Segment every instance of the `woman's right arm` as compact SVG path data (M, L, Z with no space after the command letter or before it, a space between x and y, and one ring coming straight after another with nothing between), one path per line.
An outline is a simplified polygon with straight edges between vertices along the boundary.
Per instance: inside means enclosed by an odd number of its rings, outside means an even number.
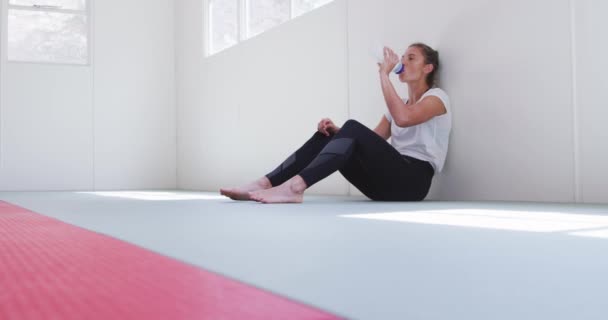
M390 123L387 119L386 116L383 115L380 121L380 122L374 130L374 132L380 136L385 140L387 140L391 135L391 128Z

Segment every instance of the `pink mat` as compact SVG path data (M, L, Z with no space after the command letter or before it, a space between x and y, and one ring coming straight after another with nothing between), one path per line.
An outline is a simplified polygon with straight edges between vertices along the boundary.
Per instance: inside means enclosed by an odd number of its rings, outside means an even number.
M125 242L52 219L0 200L0 320L23 319L89 319L248 319L338 319L338 317L253 287L155 253Z

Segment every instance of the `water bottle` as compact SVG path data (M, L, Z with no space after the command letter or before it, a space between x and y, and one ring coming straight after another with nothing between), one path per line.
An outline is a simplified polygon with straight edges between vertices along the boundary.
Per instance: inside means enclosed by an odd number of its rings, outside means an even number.
M382 63L384 60L384 47L382 46L375 46L371 51L372 54L378 63ZM405 71L405 68L403 64L402 64L400 60L395 66L392 71L396 74L400 74Z

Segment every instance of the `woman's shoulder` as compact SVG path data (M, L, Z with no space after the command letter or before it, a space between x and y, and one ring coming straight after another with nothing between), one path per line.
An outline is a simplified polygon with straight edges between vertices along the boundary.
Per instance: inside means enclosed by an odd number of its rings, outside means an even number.
M450 102L448 94L442 89L438 87L434 87L430 89L423 95L423 97L430 96L435 96L439 98L444 104L448 110L450 106Z
M433 87L426 91L424 95L441 95L446 97L448 96L446 92L442 89L438 87Z

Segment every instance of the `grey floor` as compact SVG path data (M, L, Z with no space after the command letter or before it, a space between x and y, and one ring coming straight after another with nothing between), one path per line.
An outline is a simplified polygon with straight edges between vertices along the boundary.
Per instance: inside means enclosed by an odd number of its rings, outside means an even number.
M369 202L362 198L306 196L304 204L272 205L231 201L212 193L165 191L131 191L103 193L55 192L0 192L1 199L51 217L127 241L152 250L352 319L608 319L608 206L517 203L444 202L398 203Z

